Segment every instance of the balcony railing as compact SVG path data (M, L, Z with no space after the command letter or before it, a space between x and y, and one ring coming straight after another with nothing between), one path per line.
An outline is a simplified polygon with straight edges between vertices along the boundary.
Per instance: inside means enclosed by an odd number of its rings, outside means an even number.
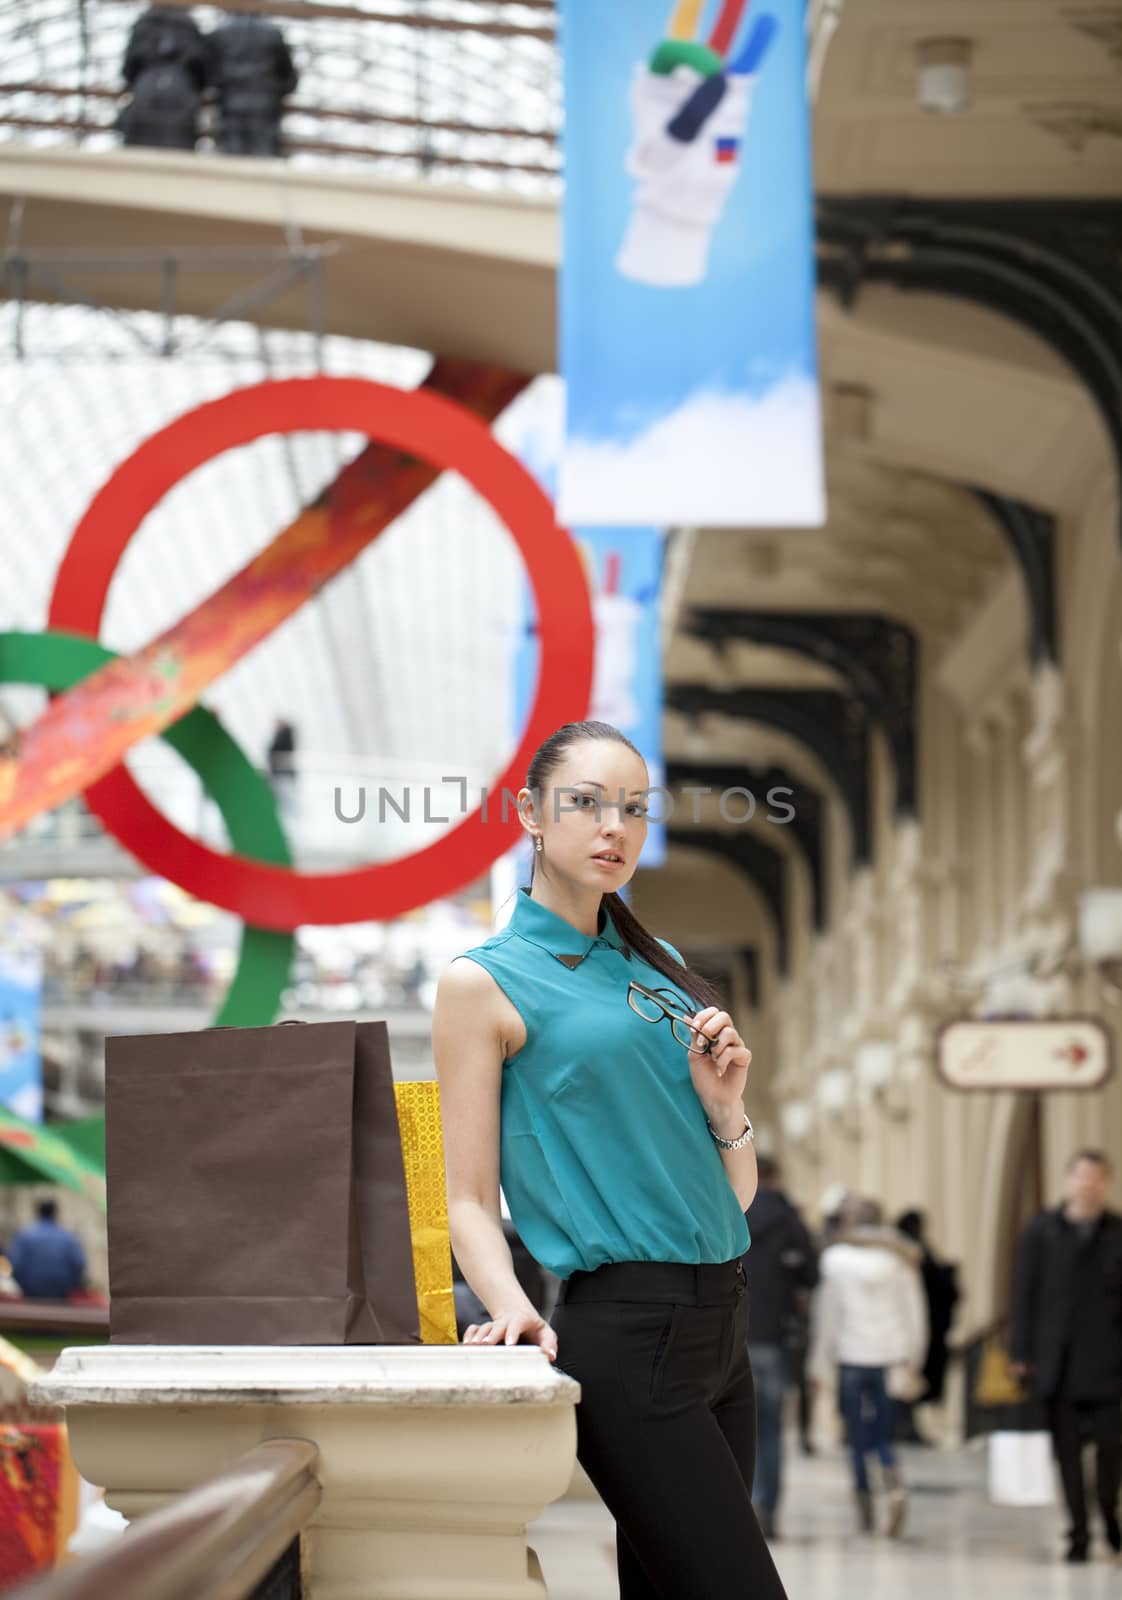
M262 12L281 25L300 74L299 87L287 103L282 135L288 160L299 164L337 162L408 179L440 180L540 194L555 192L559 183L560 77L552 0L378 0L348 4L321 3L317 0L224 0L224 4L190 8L204 31L222 22L225 13ZM120 72L130 28L145 7L132 0L100 0L95 7L72 0L0 0L0 142L109 149L121 142L114 123L126 95ZM214 147L210 112L204 108L199 149Z

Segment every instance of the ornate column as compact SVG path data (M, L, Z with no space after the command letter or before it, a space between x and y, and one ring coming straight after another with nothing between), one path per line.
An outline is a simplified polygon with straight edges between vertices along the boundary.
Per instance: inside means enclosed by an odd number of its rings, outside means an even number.
M1077 721L1069 712L1063 679L1057 667L1046 661L1036 667L1031 684L1031 727L1023 748L1028 791L1028 821L1030 876L1022 901L1022 923L1026 944L1032 955L1047 968L1060 961L1074 934L1079 874L1077 869L1072 787L1078 755Z
M850 953L847 947L842 923L818 942L815 955L813 1033L808 1062L812 1075L816 1077L841 1061L841 1030L844 1013L844 998L849 990L849 971Z
M840 1030L845 1043L852 1051L862 1037L878 1036L883 1020L882 941L889 913L877 891L876 879L871 869L861 869L853 875L850 900L840 930L850 967L848 991L845 995L845 1019Z
M1026 883L1024 823L1026 774L1021 753L1022 736L1019 696L1015 690L1009 690L1000 701L1000 714L995 732L995 749L998 783L996 801L1000 885L999 919L1000 941L1003 947L1014 945L1019 931L1020 903Z
M774 1081L775 1094L780 1107L784 1098L799 1098L807 1089L810 1081L816 1000L814 958L808 958L800 967L778 990L775 1022L779 1070Z
M946 1169L948 1157L942 1123L945 1092L936 1072L936 1042L939 1025L957 1011L946 985L933 977L911 995L909 1007L897 1020L895 1051L895 1077L890 1092L890 1110L902 1125L903 1157L915 1198L921 1196L937 1233L941 1234L944 1226L944 1198L947 1192Z
M889 1132L884 1100L886 1088L891 1082L894 1067L892 1047L887 1041L867 1037L856 1042L853 1053L853 1098L858 1108L860 1148L860 1186L864 1193L884 1199L886 1194L888 1172Z
M782 1155L788 1190L809 1205L814 1205L818 1200L824 1181L822 1170L822 1148L816 1104L811 1095L792 1097L780 1104L778 1113L782 1136Z
M991 960L998 941L997 905L999 886L997 871L997 838L995 808L993 804L994 760L994 729L991 722L979 718L967 725L966 742L971 754L966 821L967 830L973 834L970 850L970 896L974 941L970 954L974 962Z
M823 1158L823 1176L828 1182L841 1183L850 1188L859 1188L862 1181L862 1132L860 1107L857 1099L854 1074L845 1067L835 1066L820 1075L815 1085L815 1097Z
M958 949L957 940L948 937L948 905L967 874L956 874L949 861L933 857L929 831L911 819L897 826L891 902L891 943L892 969L887 991L886 1034L894 1035L913 1008L918 1007L923 1015L938 1010L950 1000L945 979L939 967L945 951Z

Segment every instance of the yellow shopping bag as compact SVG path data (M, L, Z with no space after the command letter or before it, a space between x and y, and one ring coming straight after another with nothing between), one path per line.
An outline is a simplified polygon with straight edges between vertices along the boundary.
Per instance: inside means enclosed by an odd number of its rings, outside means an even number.
M1012 1369L1007 1348L1001 1335L996 1332L987 1337L974 1387L974 1403L980 1407L1020 1405L1025 1401L1026 1395L1023 1387Z

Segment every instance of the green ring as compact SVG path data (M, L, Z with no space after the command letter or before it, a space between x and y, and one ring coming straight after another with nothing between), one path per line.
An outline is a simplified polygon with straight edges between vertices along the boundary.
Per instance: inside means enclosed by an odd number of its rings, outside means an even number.
M234 851L272 864L290 867L291 856L268 781L258 772L215 716L199 705L162 733L163 739L191 766L222 814ZM32 684L53 691L65 691L117 656L96 641L57 629L36 633L0 632L0 683ZM289 974L295 935L244 925L237 969L224 1001L212 1025L251 1026L272 1023Z

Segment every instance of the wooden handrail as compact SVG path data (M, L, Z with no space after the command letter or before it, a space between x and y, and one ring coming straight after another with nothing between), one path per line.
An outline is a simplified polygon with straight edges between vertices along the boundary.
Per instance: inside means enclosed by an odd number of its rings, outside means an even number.
M5 1600L157 1600L245 1600L299 1535L318 1506L322 1491L315 1475L319 1450L309 1439L271 1439L253 1449L233 1467L136 1522L115 1545L6 1593Z
M109 1312L106 1306L0 1298L0 1333L54 1333L67 1334L86 1332L92 1334L109 1332Z

